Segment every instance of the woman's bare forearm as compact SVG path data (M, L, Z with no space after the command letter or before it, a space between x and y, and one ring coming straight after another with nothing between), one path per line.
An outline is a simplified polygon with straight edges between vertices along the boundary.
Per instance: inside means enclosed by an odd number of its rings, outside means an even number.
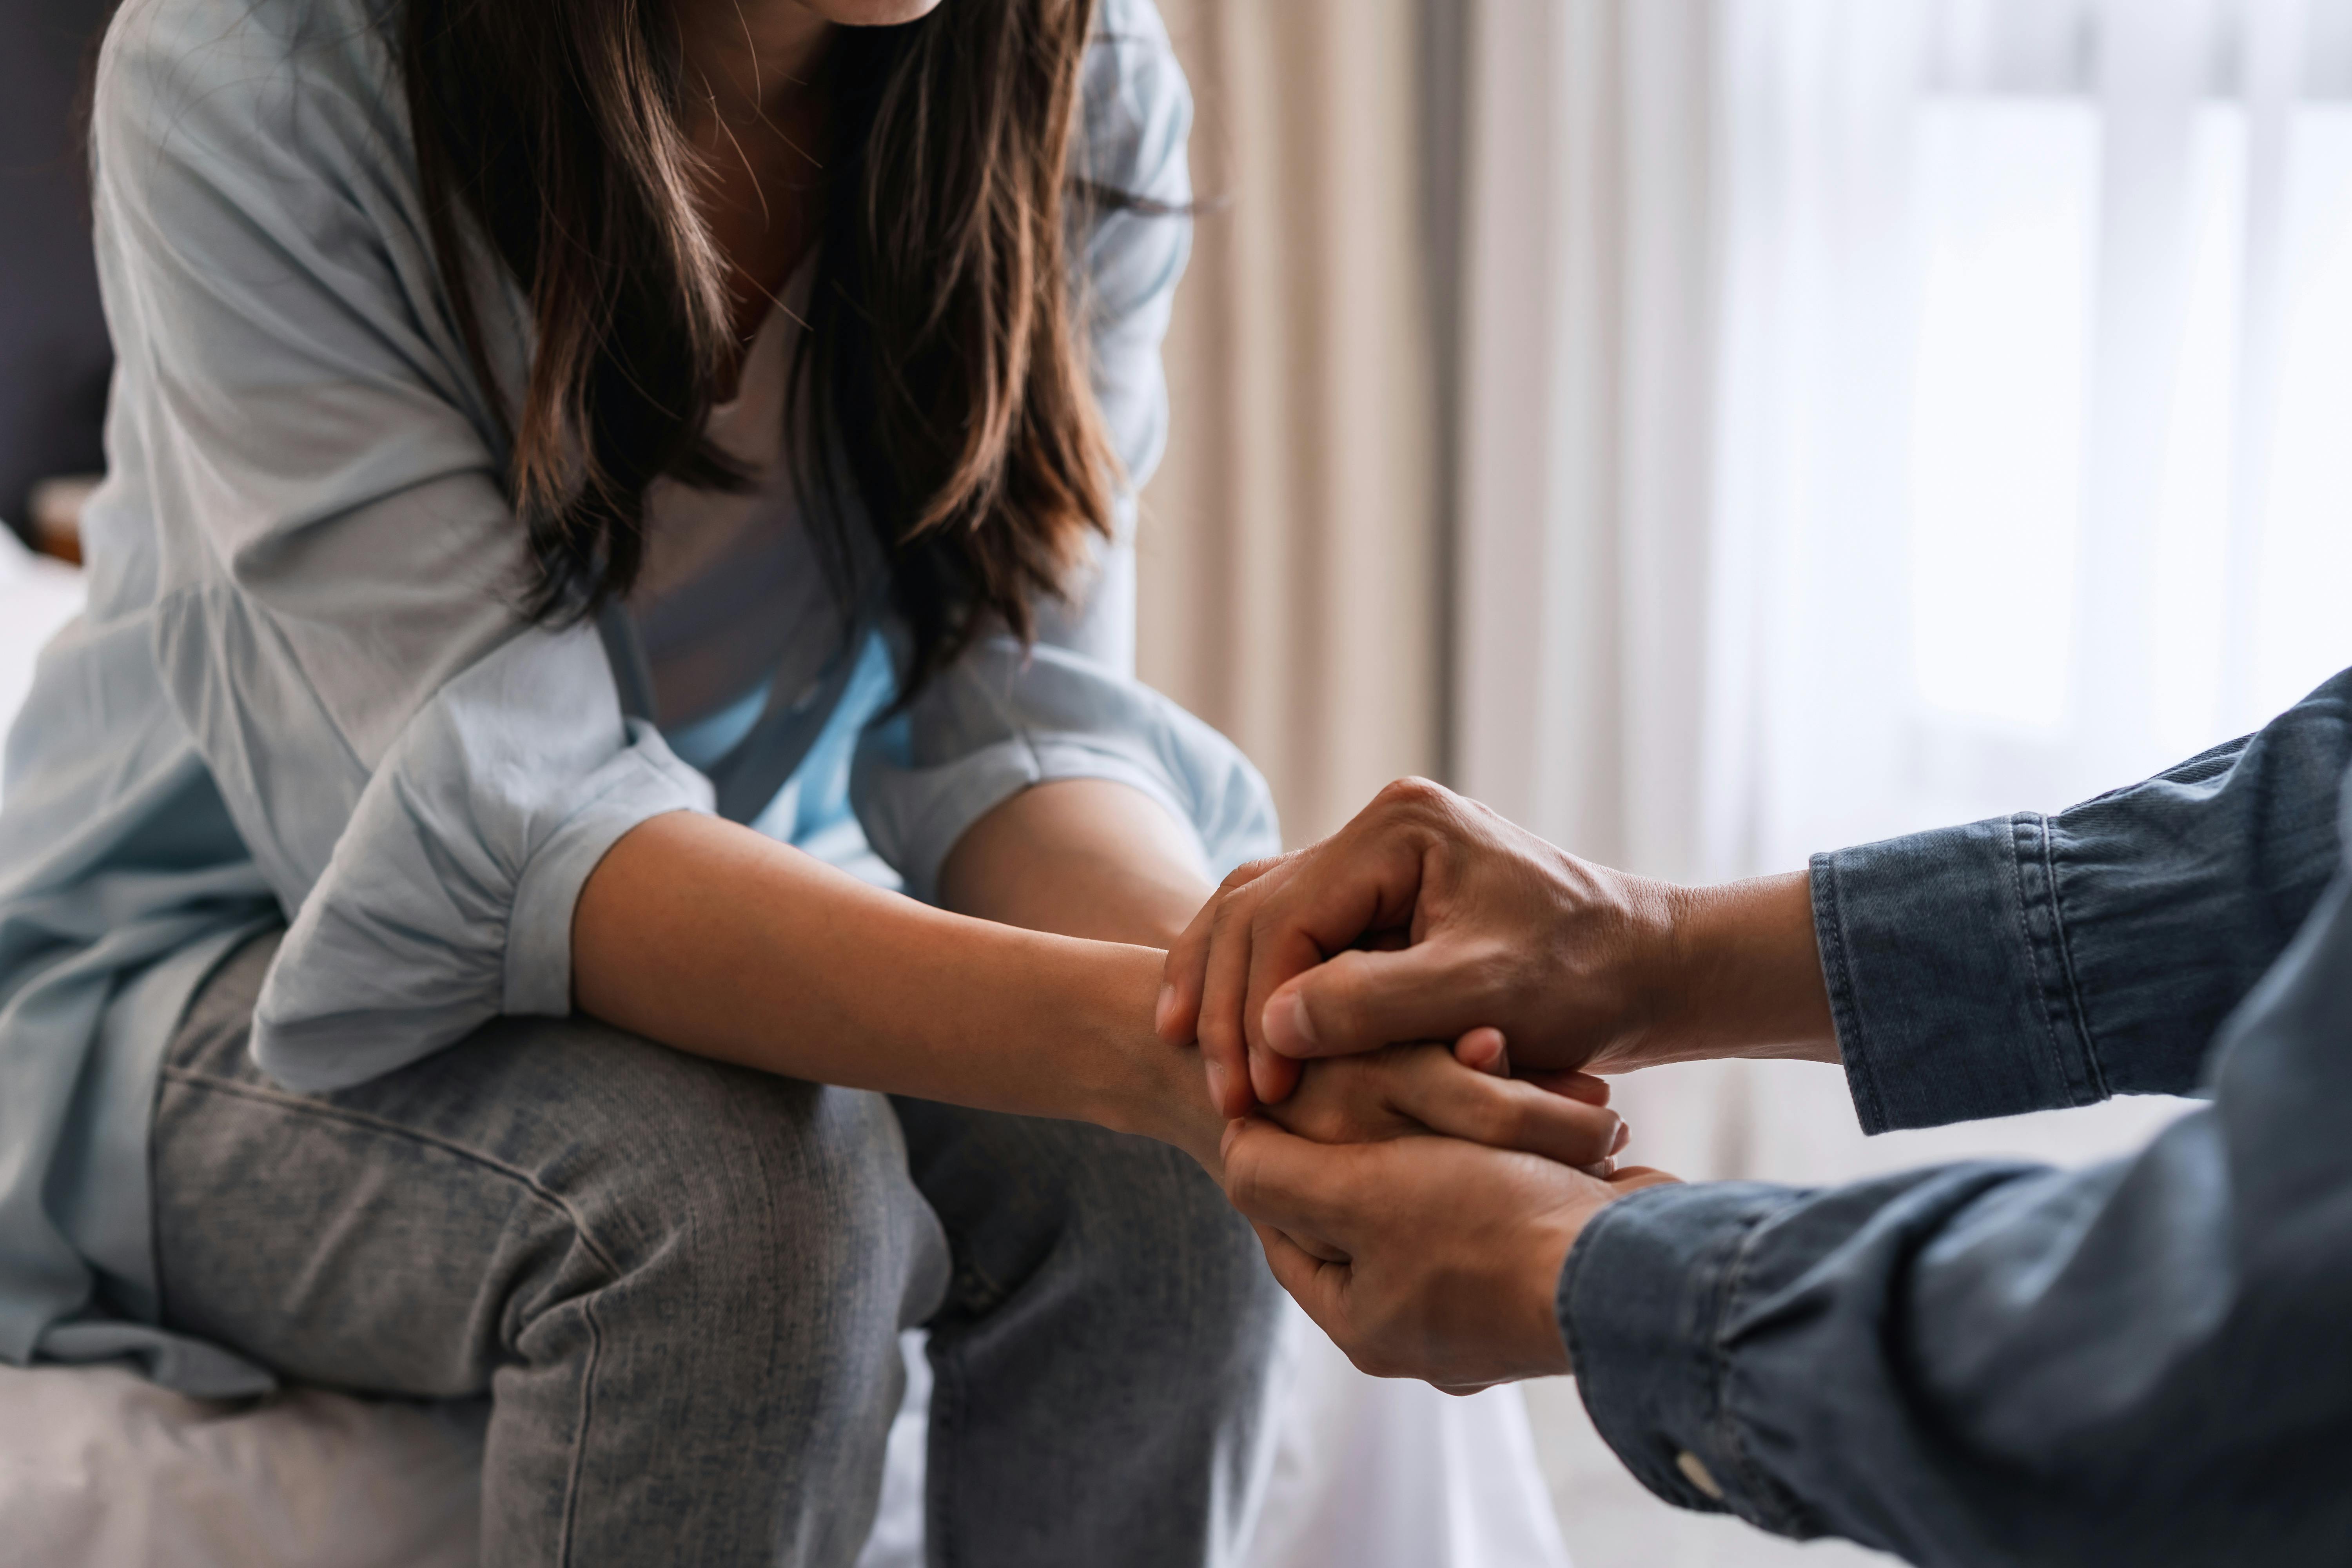
M583 889L573 923L574 994L582 1010L680 1049L803 1079L1026 1114L1083 1120L1161 1138L1212 1162L1222 1125L1198 1084L1198 1067L1154 1037L1150 1025L1163 955L1153 949L1055 934L944 911L869 886L745 827L682 812L644 822L611 850Z

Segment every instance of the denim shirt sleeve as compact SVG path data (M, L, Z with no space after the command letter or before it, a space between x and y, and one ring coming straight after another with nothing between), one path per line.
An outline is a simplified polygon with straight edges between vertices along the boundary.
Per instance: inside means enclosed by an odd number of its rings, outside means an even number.
M95 531L153 529L153 549L100 548L101 572L152 572L153 658L171 704L289 925L255 1015L255 1058L288 1086L310 1090L355 1083L442 1048L499 1013L564 1014L571 1008L571 914L580 887L609 845L647 816L709 806L709 785L622 712L611 668L593 630L535 626L517 606L528 567L522 532L502 498L495 426L439 291L383 44L356 11L286 0L133 0L110 33L93 105L98 249L119 369L113 479L90 509Z
M1124 472L1114 538L1103 544L1070 604L1042 605L1039 644L1026 650L1008 637L984 637L919 694L905 713L866 732L852 776L852 798L870 842L917 897L933 898L940 865L965 831L996 805L1034 784L1080 777L1111 779L1142 791L1193 832L1206 869L1215 875L1280 845L1270 795L1258 773L1228 740L1133 679L1135 489L1148 479L1164 447L1168 407L1160 355L1172 295L1189 254L1191 187L1185 152L1192 103L1160 18L1146 0L1114 0L1104 7L1086 79L1084 165L1087 179L1150 205L1100 212L1086 233L1083 301L1089 325L1093 387Z
M1840 1535L1927 1565L2129 1563L2149 1568L2245 1561L2294 1567L2339 1562L2352 1533L2352 1492L2340 1473L2352 1427L2352 1143L2341 1132L2352 1071L2352 876L2340 872L2283 956L2229 1019L2214 1047L2213 1101L2175 1123L2136 1157L2075 1172L2001 1163L1939 1167L1818 1192L1727 1184L1650 1189L1601 1211L1573 1248L1559 1282L1559 1307L1587 1405L1604 1437L1652 1490L1685 1507L1727 1510L1788 1536Z
M2352 670L2336 676L2259 732L2207 752L2154 778L2047 816L2032 812L1816 856L1811 871L1815 922L1842 1055L1859 1120L1872 1132L2095 1102L2112 1094L2189 1092L2216 1027L2278 955L2314 905L2336 852L2336 785L2352 757Z

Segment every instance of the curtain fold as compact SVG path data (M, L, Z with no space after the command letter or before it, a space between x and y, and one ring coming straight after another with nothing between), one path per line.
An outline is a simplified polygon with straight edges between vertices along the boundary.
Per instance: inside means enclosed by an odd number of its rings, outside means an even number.
M1802 866L1811 851L2023 807L2057 808L2242 732L2352 658L2352 4L2345 0L1474 0L1455 707L1460 780L1470 792L1576 852L1654 875L1711 880ZM1906 1152L2008 1147L2063 1158L2129 1142L2162 1109L2112 1107L2022 1129L1974 1129L1863 1151L1833 1074L1730 1063L1640 1075L1619 1091L1645 1159L1688 1174L1827 1179Z
M1139 669L1144 678L1230 734L1268 774L1292 845L1336 828L1391 777L1438 768L1441 592L1437 419L1423 199L1419 0L1163 0L1162 11L1195 91L1194 179L1204 205L1167 349L1173 418L1167 460L1145 495L1140 541Z
M1663 875L1717 878L1799 864L1809 850L2004 808L2065 805L2251 727L2352 657L2352 624L2329 601L2352 563L2352 4L2315 0L1475 0L1455 742L1462 782L1507 813L1585 853Z
M1471 8L1468 211L1461 349L1464 358L1454 758L1462 787L1538 831L1589 856L1697 875L1710 571L1711 380L1715 364L1709 5L1698 0L1483 0Z

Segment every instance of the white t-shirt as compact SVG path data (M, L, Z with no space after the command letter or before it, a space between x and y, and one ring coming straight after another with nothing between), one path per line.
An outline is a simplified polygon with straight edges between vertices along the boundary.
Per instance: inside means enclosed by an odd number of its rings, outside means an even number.
M760 328L741 364L734 399L712 408L706 429L713 443L761 476L757 489L742 494L709 490L662 479L647 494L647 555L630 603L652 676L657 721L668 731L695 725L778 680L789 690L815 671L842 642L845 617L800 508L783 436L787 380L804 331L804 307L814 267L804 260Z

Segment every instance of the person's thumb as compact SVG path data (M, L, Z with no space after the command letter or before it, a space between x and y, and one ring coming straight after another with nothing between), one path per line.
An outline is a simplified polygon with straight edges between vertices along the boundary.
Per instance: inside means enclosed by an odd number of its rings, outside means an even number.
M1482 1026L1467 1032L1454 1043L1453 1054L1464 1065L1490 1077L1507 1078L1512 1076L1508 1057L1507 1041L1502 1031L1490 1026Z
M1264 1037L1273 1050L1295 1059L1354 1055L1402 1041L1454 1039L1470 1027L1489 1023L1487 999L1477 993L1462 952L1440 940L1392 951L1346 951L1289 980L1271 993L1261 1016Z

